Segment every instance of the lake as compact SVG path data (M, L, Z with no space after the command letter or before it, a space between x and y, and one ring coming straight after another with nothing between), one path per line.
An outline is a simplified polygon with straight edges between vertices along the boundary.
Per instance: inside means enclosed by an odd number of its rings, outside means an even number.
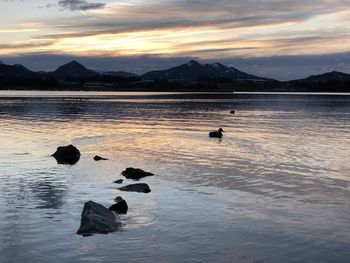
M350 262L350 96L284 94L221 94L65 92L52 92L0 91L0 262L196 262ZM122 195L129 205L128 214L120 216L122 226L119 231L106 235L78 236L76 232L80 224L80 216L85 202L91 200L109 207L117 195ZM126 167L138 167L157 175L139 180L150 185L151 194L120 192L113 180L124 179L120 174ZM76 165L60 165L50 156L58 146L73 143L83 154ZM208 132L221 127L225 130L223 139L208 138ZM94 162L94 155L106 157L108 161ZM125 180L122 186L135 181ZM229 114L234 109L236 114Z

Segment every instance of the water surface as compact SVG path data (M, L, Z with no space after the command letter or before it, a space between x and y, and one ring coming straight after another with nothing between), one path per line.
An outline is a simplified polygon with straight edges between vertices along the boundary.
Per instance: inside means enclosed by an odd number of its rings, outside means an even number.
M2 92L0 96L0 262L177 262L350 262L350 190L349 186L350 140L350 96L221 94L93 93L46 93L38 97L36 92ZM92 200L109 207L116 195L122 195L129 205L129 213L121 218L123 226L115 233L84 238L75 234L80 224L80 215L84 202ZM140 180L149 184L152 190L149 194L119 192L113 181L122 178L120 172L130 166L139 167L157 175ZM82 154L80 161L74 166L59 165L50 156L58 146L71 143L78 147ZM208 138L207 132L221 127L226 131L222 140ZM109 161L95 162L92 158L96 154L109 158ZM235 116L228 113L233 109L237 110ZM125 180L124 185L134 181Z

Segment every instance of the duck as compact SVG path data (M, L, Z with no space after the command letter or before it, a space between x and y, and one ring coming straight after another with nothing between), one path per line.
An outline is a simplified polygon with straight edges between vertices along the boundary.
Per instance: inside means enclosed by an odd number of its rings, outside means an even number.
M222 128L220 128L216 131L209 132L209 137L218 138L222 138L223 134L222 133L224 132Z

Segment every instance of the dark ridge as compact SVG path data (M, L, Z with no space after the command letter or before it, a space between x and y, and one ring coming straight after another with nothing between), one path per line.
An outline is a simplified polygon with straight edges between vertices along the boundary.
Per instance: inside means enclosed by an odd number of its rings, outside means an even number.
M270 81L271 79L264 78L245 73L233 67L229 67L217 62L212 64L201 64L194 60L192 60L184 64L165 70L157 71L153 71L143 74L142 77L145 80L176 80L195 81L222 80L242 80L265 81Z
M52 73L55 77L60 78L74 78L91 77L97 75L95 71L87 69L86 67L74 60L70 62L59 67Z

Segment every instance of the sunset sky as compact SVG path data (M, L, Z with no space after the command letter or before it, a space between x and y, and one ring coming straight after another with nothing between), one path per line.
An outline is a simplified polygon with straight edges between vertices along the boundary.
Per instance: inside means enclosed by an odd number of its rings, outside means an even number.
M90 68L104 70L124 70L138 73L175 66L190 59L197 59L203 63L218 61L258 75L283 79L290 79L333 70L350 73L350 1L324 0L292 0L288 1L272 0L146 0L126 0L122 1L104 0L51 0L0 0L1 9L0 42L0 59L6 63L20 63L34 70L51 70L73 58L77 59Z

